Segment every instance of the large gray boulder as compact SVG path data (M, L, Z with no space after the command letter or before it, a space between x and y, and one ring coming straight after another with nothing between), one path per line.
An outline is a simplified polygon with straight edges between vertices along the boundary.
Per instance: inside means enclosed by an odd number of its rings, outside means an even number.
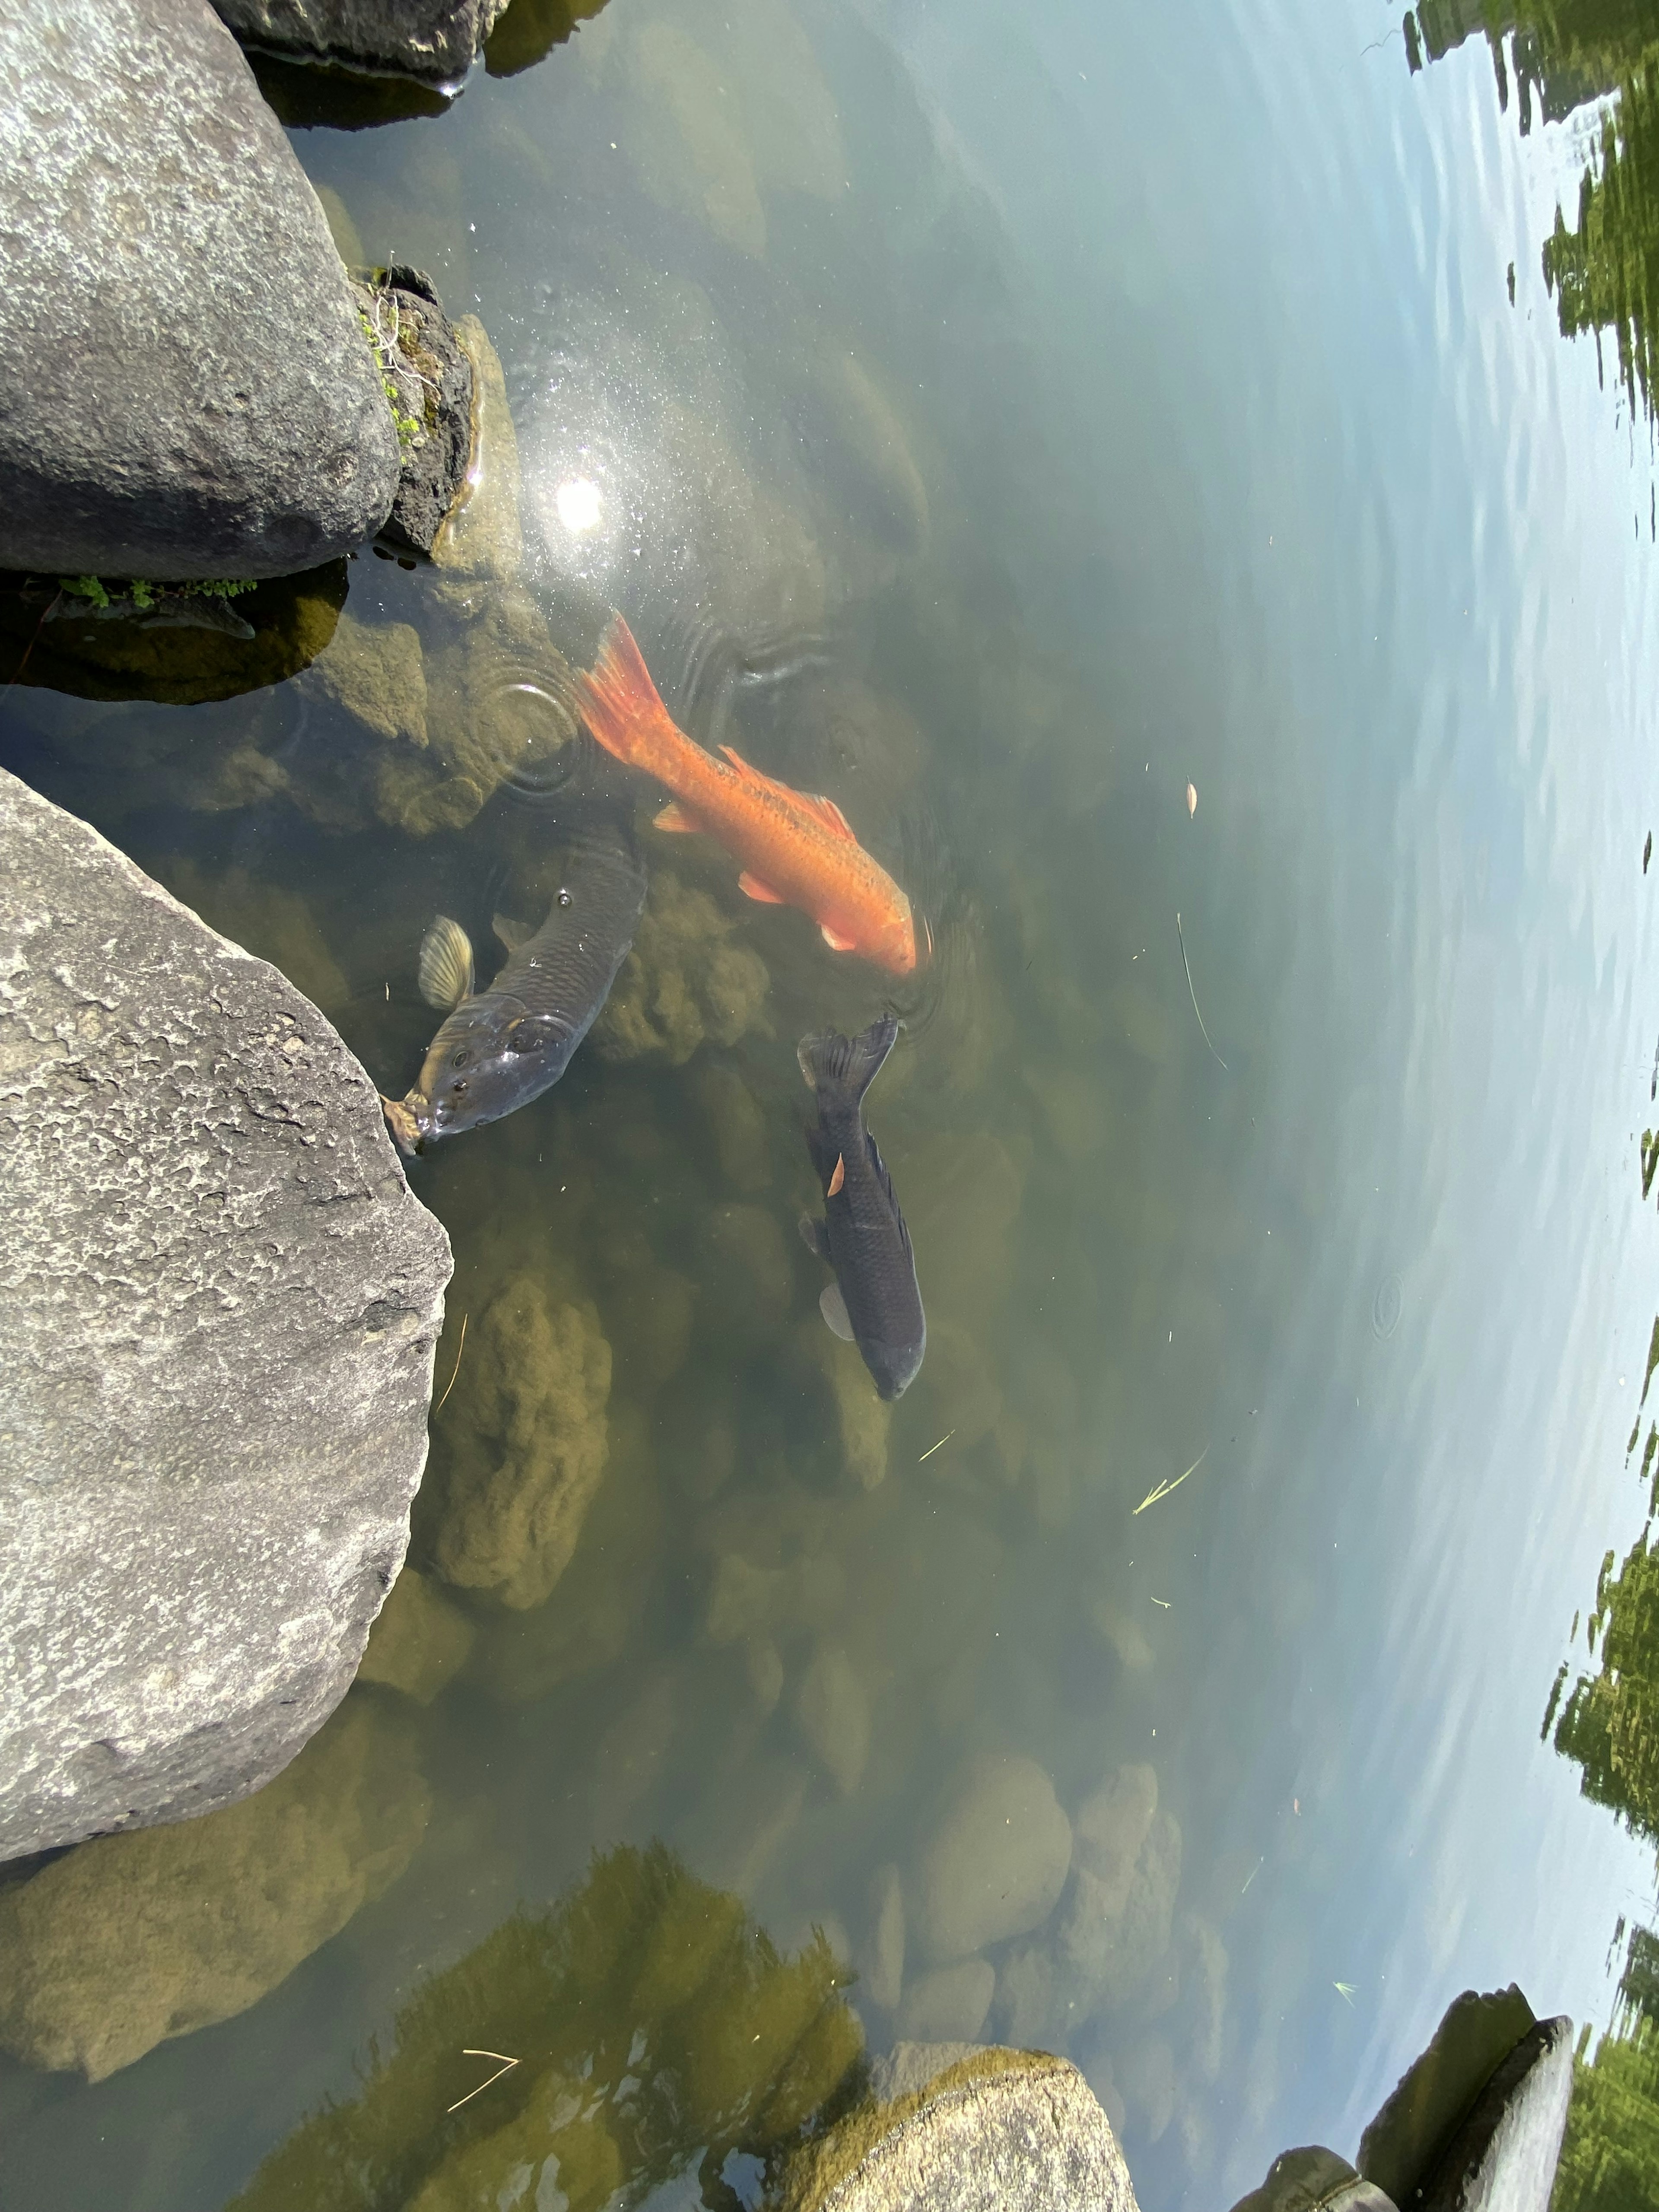
M335 62L363 70L399 72L435 85L453 86L465 75L507 0L213 0L220 16L241 40L264 50L316 61Z
M335 556L375 533L391 509L399 478L399 446L383 387L319 204L234 41L204 0L13 0L0 11L0 483L4 484L7 563L50 573L167 579L257 578L301 570Z
M779 2212L1138 2212L1130 2177L1106 2115L1079 2072L1066 2061L1043 2054L984 2047L958 2057L947 2046L936 2053L946 2063L921 2087L859 2108L794 2160L786 2172ZM910 2077L927 2047L908 2046Z
M0 1137L8 1193L0 1266L0 1858L203 1812L245 1796L278 1772L343 1698L407 1543L410 1503L423 1468L434 1350L451 1262L446 1233L409 1191L371 1084L327 1022L278 972L219 937L90 830L0 772Z

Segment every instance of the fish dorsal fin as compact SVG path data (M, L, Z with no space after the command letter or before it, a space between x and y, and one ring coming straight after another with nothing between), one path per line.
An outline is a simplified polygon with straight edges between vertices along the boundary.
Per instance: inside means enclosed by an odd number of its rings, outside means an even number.
M497 913L492 919L493 933L509 954L518 950L534 933L530 925Z
M447 1012L474 994L474 957L471 941L461 926L446 915L435 915L422 939L417 963L417 982L422 997L434 1009Z
M848 1342L854 1341L854 1331L843 1294L838 1282L832 1282L824 1287L819 1297L820 1310L826 1323L836 1335Z
M763 774L747 762L728 744L720 749L735 772L744 780L778 793L817 822L819 825L840 839L856 843L856 837L836 804L823 795L805 793Z

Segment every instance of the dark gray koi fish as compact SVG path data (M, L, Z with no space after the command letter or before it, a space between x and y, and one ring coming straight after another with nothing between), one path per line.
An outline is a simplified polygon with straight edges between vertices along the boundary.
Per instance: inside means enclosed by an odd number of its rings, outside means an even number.
M887 1015L852 1040L832 1031L804 1038L797 1049L801 1070L817 1098L817 1121L806 1129L807 1146L824 1189L825 1218L802 1217L799 1231L809 1247L834 1267L837 1279L822 1292L819 1306L829 1326L842 1338L855 1343L884 1400L897 1400L921 1369L926 1346L926 1325L910 1237L879 1150L862 1122L862 1097L893 1047L899 1023Z
M629 829L620 823L592 829L574 839L562 854L558 891L544 923L534 932L497 915L494 927L508 956L486 990L476 991L472 947L465 932L448 916L436 916L422 939L419 987L430 1005L450 1010L431 1042L419 1079L401 1103L382 1099L389 1127L400 1147L411 1157L423 1144L497 1120L531 1101L559 1080L604 1005L631 944L647 890L647 874Z

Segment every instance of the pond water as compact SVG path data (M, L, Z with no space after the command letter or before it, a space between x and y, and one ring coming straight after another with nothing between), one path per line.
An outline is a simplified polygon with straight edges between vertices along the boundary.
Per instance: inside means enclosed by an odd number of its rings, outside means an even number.
M220 704L93 703L20 686L0 704L4 763L88 818L217 926L289 969L392 1095L412 1082L434 1021L414 988L420 932L443 908L474 933L538 894L579 793L542 758L547 648L591 649L594 607L620 605L693 730L840 804L931 916L939 957L903 983L828 952L801 916L744 901L715 848L651 832L648 925L611 1012L556 1091L410 1166L457 1254L412 1559L457 1668L428 1704L360 1686L328 1733L377 1722L398 1747L374 1811L402 1836L346 1924L247 2010L167 2041L97 2085L0 2060L0 2206L174 2212L225 2205L537 2203L484 2094L468 2111L472 2182L332 2165L328 2191L262 2164L397 2044L428 1986L421 2134L513 2049L495 1972L429 1983L579 1894L598 1850L660 1844L792 1954L822 1929L872 2052L900 2035L1012 2035L1075 2057L1119 2123L1146 2212L1231 2203L1291 2143L1344 2151L1459 1989L1520 1981L1538 2009L1603 2018L1613 1920L1651 1907L1652 1854L1586 1802L1540 1724L1602 1554L1641 1523L1626 1460L1659 1274L1632 1169L1654 1053L1654 912L1641 850L1656 805L1654 451L1608 341L1563 342L1539 252L1595 143L1593 108L1519 129L1479 38L1411 70L1395 13L1380 5L828 5L811 0L615 0L535 68L474 80L447 114L293 137L349 255L419 264L498 349L517 454L520 554L512 557L508 445L486 457L498 533L464 575L356 558L337 638L313 672ZM931 1348L890 1419L818 1317L796 1038L893 1005L908 1024L868 1108L914 1232ZM1056 1917L940 1982L939 1827L963 1774L1039 1767L1065 1812L1134 1798L1133 1893L1091 1978L1060 1972ZM555 2201L750 2202L743 2128L690 2101ZM604 1464L574 1551L543 1532L479 1565L453 1516L504 1465L528 1482ZM587 2003L642 2078L647 2030L568 1972L550 2049Z

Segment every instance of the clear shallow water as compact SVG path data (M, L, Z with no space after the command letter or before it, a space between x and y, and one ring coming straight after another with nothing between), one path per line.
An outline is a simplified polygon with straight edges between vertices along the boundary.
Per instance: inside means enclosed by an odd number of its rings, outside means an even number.
M864 1974L851 1996L878 2051L896 2032L870 1969L879 1870L914 1868L951 1775L977 1750L1036 1759L1070 1813L1124 1762L1151 1766L1181 1843L1166 1972L1068 2039L1113 2106L1146 2207L1229 2203L1293 2142L1344 2150L1458 1989L1519 1979L1537 2007L1601 2017L1612 1922L1651 1898L1651 1860L1586 1803L1538 1729L1573 1616L1640 1516L1622 1458L1659 1285L1632 1166L1653 1045L1642 839L1653 814L1650 450L1544 292L1537 248L1583 164L1583 120L1519 137L1473 46L1413 78L1380 11L866 10L612 4L526 76L474 82L449 116L295 143L370 256L417 262L500 350L524 475L525 592L559 639L578 585L623 606L666 680L711 632L729 631L773 672L702 696L702 724L793 781L828 790L929 902L943 951L870 1112L914 1226L933 1347L884 1442L842 1426L794 1215L809 1197L794 1037L879 1009L881 979L831 960L795 917L744 907L718 857L676 844L660 856L658 911L694 918L653 954L678 1012L599 1037L555 1094L415 1168L458 1253L417 1565L441 1547L441 1504L494 1434L485 1328L505 1285L590 1307L614 1354L608 1467L580 1546L544 1606L490 1613L459 1676L410 1720L433 1808L408 1869L262 2002L91 2087L5 2064L3 2205L218 2206L355 2069L423 1977L581 1881L592 1848L662 1840L792 1950L817 1923ZM315 994L386 1091L410 1081L432 1021L413 994L414 945L434 906L487 921L534 872L552 806L493 805L414 836L405 795L374 781L387 751L307 678L273 694L190 710L8 696L4 757ZM422 633L434 738L534 663L534 631L367 558L353 565L348 617ZM868 1751L816 1749L801 1699L822 1655L840 1653ZM573 538L556 495L576 475L601 487L602 526ZM708 931L765 969L704 988ZM441 674L453 638L483 637L464 680Z

